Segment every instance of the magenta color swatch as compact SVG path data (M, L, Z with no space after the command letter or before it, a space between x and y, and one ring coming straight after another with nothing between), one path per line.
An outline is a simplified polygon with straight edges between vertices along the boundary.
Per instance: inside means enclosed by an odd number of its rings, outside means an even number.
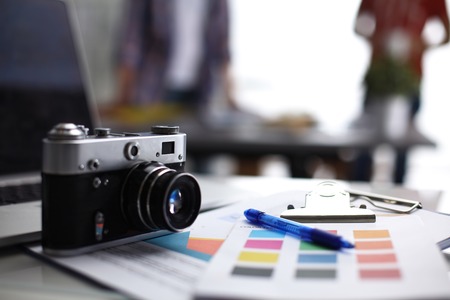
M245 248L260 249L266 249L277 250L281 249L283 241L284 240L247 240L246 245L245 243Z

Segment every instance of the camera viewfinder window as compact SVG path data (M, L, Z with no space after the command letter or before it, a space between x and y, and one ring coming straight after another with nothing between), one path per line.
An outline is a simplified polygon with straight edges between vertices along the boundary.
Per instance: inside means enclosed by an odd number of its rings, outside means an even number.
M171 141L173 142L163 142L162 145L162 154L173 154L175 151L175 142Z

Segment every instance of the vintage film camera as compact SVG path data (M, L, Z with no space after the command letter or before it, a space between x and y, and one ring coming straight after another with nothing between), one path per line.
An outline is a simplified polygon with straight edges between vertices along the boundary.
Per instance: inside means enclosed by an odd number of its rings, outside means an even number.
M178 126L153 126L151 132L141 133L112 133L108 128L98 128L93 135L88 135L88 129L69 123L63 123L55 126L43 141L42 194L43 199L42 216L42 241L44 252L53 255L74 255L122 244L163 234L169 231L179 231L191 225L198 215L201 202L200 188L197 181L191 174L184 172L186 152L186 134L180 133Z

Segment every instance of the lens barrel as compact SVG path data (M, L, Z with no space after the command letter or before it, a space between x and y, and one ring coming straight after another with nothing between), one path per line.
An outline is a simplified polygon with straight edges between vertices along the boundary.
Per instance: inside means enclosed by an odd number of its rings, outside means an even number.
M121 204L123 213L126 219L131 226L136 229L149 231L162 230L178 231L192 225L199 213L201 201L201 194L199 185L195 178L188 173L176 171L167 167L163 164L158 162L143 162L134 166L129 172L122 187Z

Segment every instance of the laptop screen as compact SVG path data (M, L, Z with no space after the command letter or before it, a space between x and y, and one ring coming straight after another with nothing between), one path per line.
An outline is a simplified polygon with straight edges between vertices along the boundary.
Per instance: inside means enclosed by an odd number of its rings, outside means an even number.
M42 151L42 140L55 124L63 122L82 124L89 128L93 127L87 93L83 83L81 63L77 51L78 51L66 5L63 1L52 0L0 0L0 165L0 174L7 174L37 171L41 169Z

